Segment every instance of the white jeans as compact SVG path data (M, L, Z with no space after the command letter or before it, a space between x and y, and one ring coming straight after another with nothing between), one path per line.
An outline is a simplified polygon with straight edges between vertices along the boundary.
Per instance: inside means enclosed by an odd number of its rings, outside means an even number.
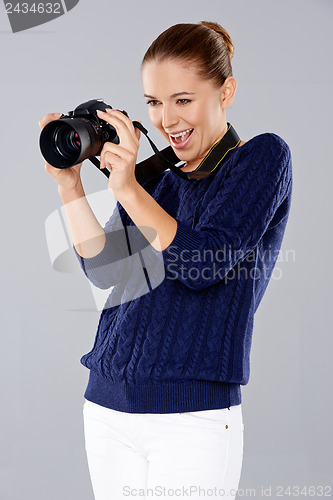
M207 498L213 499L235 499L240 478L243 458L243 423L241 405L226 408L182 413L152 414L127 413L109 409L86 400L83 406L85 445L89 469L95 500L111 500L163 498L188 498L192 500Z

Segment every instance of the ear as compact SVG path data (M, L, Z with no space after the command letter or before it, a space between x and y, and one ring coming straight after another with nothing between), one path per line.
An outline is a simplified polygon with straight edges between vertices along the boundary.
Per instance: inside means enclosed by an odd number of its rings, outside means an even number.
M221 92L221 105L222 109L225 109L229 107L233 101L236 91L237 86L237 82L235 78L233 77L228 77L225 81L222 87Z

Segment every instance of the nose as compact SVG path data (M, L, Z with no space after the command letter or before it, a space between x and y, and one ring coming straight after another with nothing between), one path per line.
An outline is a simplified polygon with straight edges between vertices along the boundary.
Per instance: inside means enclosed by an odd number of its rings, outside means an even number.
M173 128L178 122L178 118L174 108L172 106L165 104L163 108L162 124L164 129L169 130Z

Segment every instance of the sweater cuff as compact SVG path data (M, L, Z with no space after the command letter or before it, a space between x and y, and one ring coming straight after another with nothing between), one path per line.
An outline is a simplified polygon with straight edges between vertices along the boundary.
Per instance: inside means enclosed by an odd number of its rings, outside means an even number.
M177 230L175 236L173 240L170 244L163 252L166 252L172 245L181 250L186 250L191 251L196 249L202 244L203 238L198 235L198 231L189 227L189 226L181 221L177 220Z
M125 231L122 229L117 231L107 232L105 231L106 240L103 249L96 256L84 258L78 254L74 245L73 246L75 252L80 262L90 269L92 269L108 265L116 262L125 258L129 256L128 248Z
M123 274L129 254L125 231L123 230L116 230L118 231L105 232L106 240L104 248L102 249L100 253L93 257L87 257L85 258L79 255L74 245L73 248L85 275L95 286L104 289L108 288L119 282Z
M199 236L198 230L193 229L181 221L177 220L177 230L174 239L167 248L162 251L163 258L165 263L173 263L175 268L179 268L184 261L190 261L194 254L194 252L199 250L204 243L206 238L205 235Z
M167 271L168 279L178 279L189 288L196 290L201 290L222 280L233 266L240 259L239 250L235 251L235 257L231 258L231 244L227 239L226 231L204 228L198 229L193 229L181 221L177 221L177 230L174 238L170 245L162 251L164 264ZM229 232L230 241L232 236Z

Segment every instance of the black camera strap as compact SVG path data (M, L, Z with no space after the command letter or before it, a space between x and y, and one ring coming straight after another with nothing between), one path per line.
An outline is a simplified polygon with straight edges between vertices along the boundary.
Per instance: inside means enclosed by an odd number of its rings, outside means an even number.
M180 161L174 152L171 145L160 151L149 137L147 131L140 122L133 121L133 125L141 131L147 138L155 154L142 162L136 164L135 175L138 182L141 183L163 172L164 170L169 169L182 178L186 180L196 180L205 178L222 166L229 152L237 147L240 143L240 139L237 133L230 123L227 123L228 126L227 131L220 141L213 146L199 165L195 170L187 173L179 169L185 165L185 162L179 166L176 166ZM88 158L96 167L100 168L100 162L94 157ZM110 171L106 168L99 170L108 177L110 176Z

